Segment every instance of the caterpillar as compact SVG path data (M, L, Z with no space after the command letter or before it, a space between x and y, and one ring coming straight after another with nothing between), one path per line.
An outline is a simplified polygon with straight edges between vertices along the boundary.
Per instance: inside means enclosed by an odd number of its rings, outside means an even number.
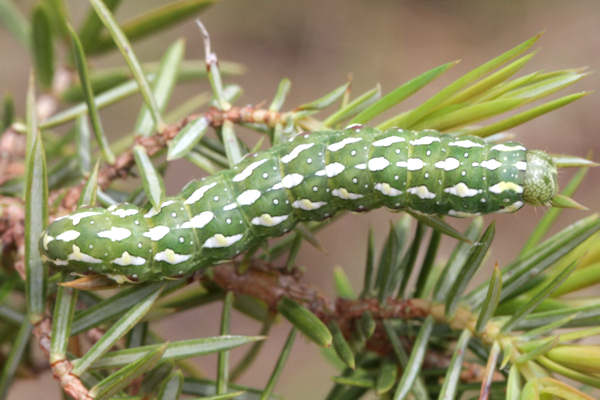
M444 135L432 130L412 131L394 128L383 131L354 124L343 130L299 134L288 141L246 158L232 168L187 184L178 196L168 198L157 208L142 209L128 203L102 208L82 208L53 222L41 235L40 250L45 263L79 273L99 273L121 282L128 281L138 282L180 277L199 269L232 258L268 237L280 236L292 229L300 221L323 220L342 210L365 211L384 206L396 210L409 210L421 213L465 217L495 212L514 212L526 204L549 205L557 192L557 168L551 157L542 151L528 150L517 142L490 144L477 137Z

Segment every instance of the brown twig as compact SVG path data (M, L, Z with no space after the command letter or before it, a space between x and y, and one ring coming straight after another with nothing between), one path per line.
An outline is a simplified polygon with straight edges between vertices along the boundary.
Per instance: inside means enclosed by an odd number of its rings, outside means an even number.
M277 309L277 304L282 297L287 297L303 305L326 323L332 320L337 321L345 337L350 338L358 320L367 312L371 314L376 323L375 331L366 344L367 348L381 354L389 354L392 350L391 345L382 324L384 320L391 319L420 320L430 315L456 329L469 329L473 327L476 320L470 313L460 308L450 321L445 320L443 305L438 305L424 299L406 299L388 298L383 304L374 298L367 298L354 300L341 298L332 301L324 296L316 287L301 281L297 275L284 274L281 269L256 261L245 273L239 273L235 265L231 264L215 267L210 275L210 280L224 290L246 295L262 300L273 311ZM487 341L486 335L482 335L482 340ZM209 279L208 274L202 279Z

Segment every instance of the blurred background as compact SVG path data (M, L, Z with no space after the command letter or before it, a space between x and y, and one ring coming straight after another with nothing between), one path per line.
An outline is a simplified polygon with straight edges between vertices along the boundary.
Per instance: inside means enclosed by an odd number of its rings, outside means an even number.
M318 1L220 1L200 16L212 35L213 48L221 60L241 62L248 69L244 75L226 80L241 85L245 92L238 104L270 102L280 79L287 76L293 83L284 110L319 96L345 82L351 73L353 94L358 94L381 82L383 93L435 66L458 58L463 61L401 107L411 107L465 72L541 31L546 32L536 46L541 50L520 74L534 71L588 66L593 73L557 96L582 90L599 91L600 81L600 2L593 0L570 2L555 0L533 0L521 2L465 0L461 1L354 1L340 0ZM326 253L304 244L297 262L306 268L306 281L315 283L327 294L332 294L332 266L342 265L358 290L361 284L366 248L365 242L369 227L374 229L378 245L384 240L389 224L399 216L381 209L367 214L346 216L318 234ZM564 108L514 129L519 141L531 148L583 156L592 150L597 161L600 148L600 93L592 94ZM335 371L320 355L316 347L302 338L297 340L276 391L289 399L322 398L330 386L329 378ZM516 215L494 215L486 220L497 220L496 239L487 262L488 268L497 262L502 266L515 257L523 242L544 212L541 208L526 207ZM31 63L27 53L0 27L0 94L10 92L15 98L19 115L23 115L28 73ZM156 61L174 39L186 38L186 59L203 58L203 48L198 30L191 19L177 27L135 44L134 49L142 61ZM219 304L166 319L156 330L173 340L218 334ZM273 330L259 359L260 368L250 369L239 382L262 388L266 382L289 329L287 322L280 322ZM129 132L134 124L141 101L139 95L102 111L103 126L113 140ZM49 373L41 381L21 380L12 389L8 399L27 399L43 393L44 399L60 399L60 394ZM575 198L595 211L600 210L600 167L589 173ZM177 193L186 182L201 174L184 161L169 165L166 181L169 194ZM138 1L128 0L118 9L117 18L122 21L165 2L154 0ZM171 102L172 107L197 93L209 89L207 82L178 85ZM259 325L236 313L232 325L232 333L257 334ZM87 1L66 1L76 26L88 10ZM202 357L195 361L210 378L215 375L216 357ZM93 61L94 66L124 65L118 52ZM557 226L563 226L584 214L579 211L565 211ZM441 256L447 257L454 241L444 237ZM20 9L28 15L35 1L18 1ZM239 130L239 135L251 142L258 140L257 134ZM566 183L572 172L561 172L560 181ZM464 228L466 221L451 219L455 227ZM234 363L246 349L232 351Z

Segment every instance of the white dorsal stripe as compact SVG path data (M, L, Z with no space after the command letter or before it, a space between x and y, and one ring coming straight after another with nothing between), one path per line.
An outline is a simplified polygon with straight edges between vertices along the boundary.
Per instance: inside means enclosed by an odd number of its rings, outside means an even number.
M114 209L114 211L110 213L112 214L123 218L130 216L138 214L139 210L131 208L129 209Z
M181 226L181 228L186 229L191 228L200 229L207 225L214 217L213 213L209 211L204 211L197 215L196 215L188 221L184 222Z
M83 219L92 216L99 215L102 213L98 212L86 211L88 212L84 212L78 213L68 216L69 219L71 219L74 226L79 224L79 222ZM55 221L59 220L58 217Z
M223 210L228 211L230 211L236 208L237 208L237 203L233 202L235 203L232 203L228 204L223 207Z
M149 229L148 232L145 232L141 235L148 238L153 241L156 241L160 240L170 232L170 228L167 226L162 225L158 225Z
M480 163L480 166L485 168L489 170L494 170L502 166L502 163L495 159L491 159L489 160L485 160Z
M465 140L461 140L453 142L449 142L448 144L449 146L453 146L465 148L482 147L485 145L466 139Z
M281 183L285 188L289 189L294 187L298 185L302 182L304 178L303 175L297 173L293 173L287 175L283 177Z
M371 171L379 171L385 169L388 165L389 167L390 163L386 158L382 157L374 157L376 158L369 159L367 163L367 168Z
M206 192L218 184L215 182L211 183L203 186L195 190L184 202L184 204L192 204L198 201L199 200L204 196Z
M120 241L125 239L131 236L132 232L128 229L120 227L111 227L110 230L102 231L97 234L100 237L109 239L114 242L115 241Z
M289 153L281 157L281 162L285 163L286 164L298 157L298 156L301 152L310 148L315 144L313 143L304 143L306 144L301 144L297 146Z
M316 172L315 171L315 175L320 176L326 176L329 178L333 178L333 177L342 173L346 167L342 164L338 162L333 162L335 163L328 164L324 167L326 168Z
M391 145L396 143L405 142L405 138L398 136L390 136L385 138L377 140L372 143L372 146L377 147L387 147Z
M348 137L338 142L330 144L327 148L330 151L334 152L339 150L346 146L348 144L350 144L358 142L362 140L362 138L356 137Z
M410 141L409 143L412 145L429 145L435 142L440 142L440 138L433 136L424 136Z
M249 205L253 204L261 195L261 191L254 189L250 189L241 193L237 198L237 203L242 206Z
M80 236L80 232L73 230L68 230L56 236L56 240L65 241L63 242L68 242L72 241L76 239ZM46 248L47 244L44 240L45 246Z
M421 159L415 158L411 158L406 161L400 161L396 163L396 166L401 167L407 168L410 171L415 171L419 170L423 168L425 164Z
M523 146L521 145L514 145L498 144L491 147L491 150L504 151L508 152L513 151L524 151L527 149Z
M434 165L436 168L443 169L446 171L450 171L455 169L459 167L460 163L459 162L456 158L450 157L446 159L441 161L436 162Z
M253 171L261 165L268 161L267 157L266 159L259 160L254 162L250 164L239 173L232 178L233 182L237 182L242 181L249 177L253 172Z

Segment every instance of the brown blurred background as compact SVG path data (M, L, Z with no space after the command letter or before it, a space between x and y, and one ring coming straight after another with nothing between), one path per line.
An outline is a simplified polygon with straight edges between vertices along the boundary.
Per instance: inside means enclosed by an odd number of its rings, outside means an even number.
M247 66L247 74L228 80L239 84L246 90L239 104L270 101L281 77L291 78L292 88L286 106L291 107L312 99L345 82L349 72L353 77L353 93L358 94L380 82L384 92L432 67L454 59L462 59L461 63L404 105L412 106L468 70L543 30L545 34L535 47L542 48L523 72L589 66L593 72L600 68L600 2L593 0L565 1L556 0L506 1L390 1L231 1L222 1L201 16L212 36L213 46L221 60L239 61ZM382 242L389 222L399 217L382 209L368 214L347 216L319 234L326 254L305 244L298 259L300 265L306 266L306 280L317 283L325 293L331 294L331 270L336 263L344 267L356 288L360 289L365 253L365 241L369 227L374 227L378 245ZM513 130L525 145L549 151L585 156L591 149L599 157L600 94L594 93L566 107ZM289 399L322 398L330 385L329 377L335 372L320 356L316 347L299 336L276 391ZM504 265L514 257L544 211L528 207L514 215L495 215L486 219L497 221L496 240L487 263ZM13 93L22 116L28 71L31 63L26 52L0 27L0 93ZM217 335L220 306L211 306L167 319L156 329L172 340ZM182 25L133 45L142 61L157 60L168 45L180 36L187 39L187 58L202 58L202 47L199 32L190 19ZM244 375L240 382L263 388L290 327L283 321L275 327L255 368ZM101 112L105 128L113 138L130 131L134 123L141 100L137 97ZM60 395L48 373L41 381L20 381L12 390L9 399L25 399L42 394L44 399L59 399ZM591 172L575 197L595 211L600 210L600 167ZM183 162L170 165L166 180L169 193L174 194L200 171ZM120 21L165 2L125 0L116 15ZM177 87L172 106L209 87L206 81ZM256 334L259 328L255 322L236 314L232 327L232 333ZM600 89L600 76L594 73L562 93ZM85 14L87 1L67 1L73 21L79 22ZM205 357L195 360L208 376L214 376L216 357ZM114 52L93 62L95 66L123 65L119 55ZM567 210L556 224L562 226L586 214ZM444 238L441 256L446 257L455 241ZM19 1L19 6L27 14L34 1ZM561 183L566 183L571 171L561 173ZM243 353L244 349L232 352L234 362ZM466 221L452 220L454 226L463 228ZM240 131L251 141L256 141L256 135Z

